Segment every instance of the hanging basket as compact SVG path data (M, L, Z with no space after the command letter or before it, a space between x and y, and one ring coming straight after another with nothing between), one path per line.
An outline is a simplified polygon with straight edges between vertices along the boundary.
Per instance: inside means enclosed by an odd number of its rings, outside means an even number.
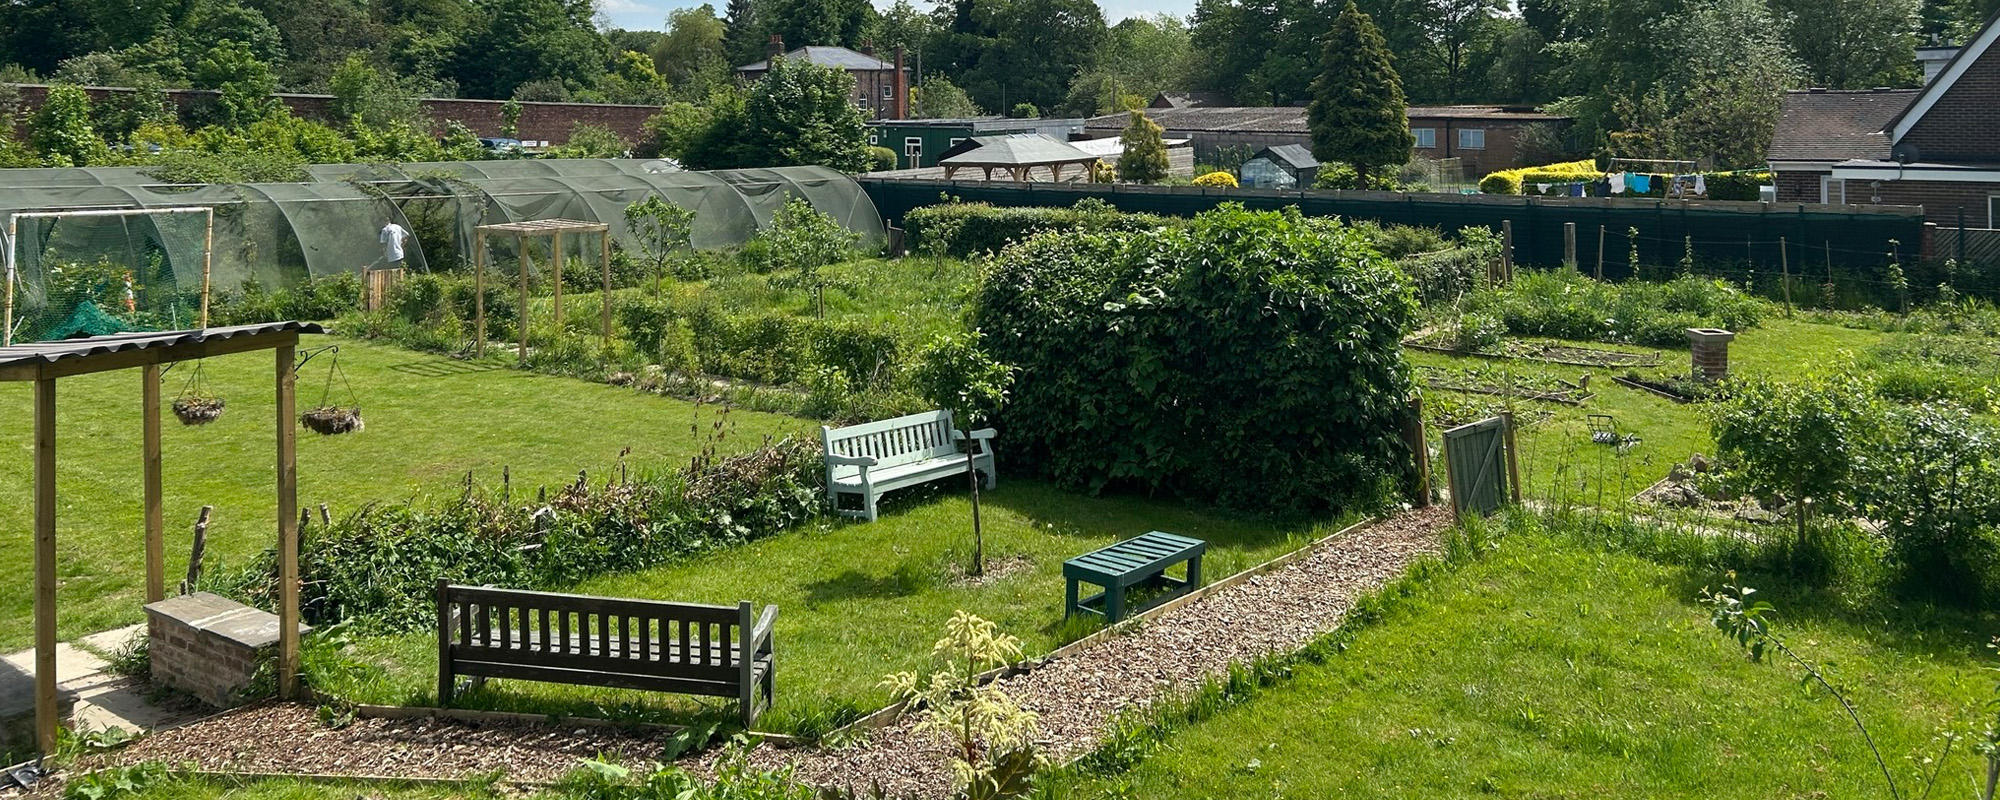
M301 422L306 428L322 435L328 436L356 432L364 429L364 422L359 407L322 406L308 411L301 415Z
M204 394L189 394L177 398L172 405L173 411L184 425L195 426L205 425L219 419L226 405L222 398Z

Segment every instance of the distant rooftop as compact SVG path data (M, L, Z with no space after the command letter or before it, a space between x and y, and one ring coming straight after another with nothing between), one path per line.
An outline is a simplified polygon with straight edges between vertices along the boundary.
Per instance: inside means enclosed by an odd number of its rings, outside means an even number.
M1227 131L1253 133L1307 133L1307 109L1302 106L1265 107L1224 106L1220 107L1154 108L1144 110L1148 117L1165 128L1175 131ZM1454 119L1520 122L1561 121L1569 118L1544 113L1529 107L1503 106L1454 105L1450 106L1410 106L1406 114L1411 120ZM1085 124L1089 128L1124 128L1129 120L1129 112L1094 117Z
M941 166L994 166L1019 167L1096 161L1096 156L1040 134L1013 134L1013 135L973 137L974 148L940 159Z
M1838 162L1853 159L1890 159L1891 141L1885 128L1908 107L1920 90L1910 89L1843 91L1813 89L1788 92L1782 99L1778 121L1768 155L1768 160L1783 162Z
M787 52L783 57L787 59L800 60L819 66L837 68L850 71L874 71L895 69L894 63L846 48L834 46L806 46ZM765 60L736 68L741 72L767 71L770 67L770 60Z

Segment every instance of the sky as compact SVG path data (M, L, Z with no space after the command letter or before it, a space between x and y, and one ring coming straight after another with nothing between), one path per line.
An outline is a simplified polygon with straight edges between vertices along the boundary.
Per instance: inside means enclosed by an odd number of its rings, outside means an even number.
M664 28L667 14L673 9L701 5L693 0L598 0L599 11L616 27L631 30L660 30ZM1128 17L1165 13L1186 17L1192 13L1195 0L1098 0L1108 22L1113 24ZM884 9L893 4L893 0L875 0L876 7ZM726 4L726 0L712 0L719 12ZM912 0L920 8L927 8L930 4L921 0Z

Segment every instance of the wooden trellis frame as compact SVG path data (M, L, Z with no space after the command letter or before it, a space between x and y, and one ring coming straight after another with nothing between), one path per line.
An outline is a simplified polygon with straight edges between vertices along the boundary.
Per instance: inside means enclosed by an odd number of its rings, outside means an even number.
M532 259L529 249L530 240L550 236L554 284L554 314L557 331L561 330L563 315L562 295L563 241L566 234L595 235L599 237L603 290L601 306L603 335L607 346L613 336L611 304L612 278L610 263L610 229L607 223L557 219L483 225L477 228L475 234L475 356L483 356L486 342L484 296L487 253L486 243L488 235L512 236L516 240L519 263L519 301L518 306L519 360L525 364L529 345L529 275Z

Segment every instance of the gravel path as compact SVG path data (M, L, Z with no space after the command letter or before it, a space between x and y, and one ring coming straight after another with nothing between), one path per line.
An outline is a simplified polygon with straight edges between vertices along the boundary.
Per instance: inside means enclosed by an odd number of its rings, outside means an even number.
M1395 578L1419 555L1438 552L1440 532L1451 524L1448 510L1434 508L1403 513L1351 534L1290 565L1210 595L1143 624L1136 633L1116 637L1001 682L1025 707L1040 715L1046 752L1058 761L1091 751L1121 713L1199 684L1204 678L1224 673L1231 664L1299 649L1316 637L1337 628L1357 597ZM916 732L908 717L849 747L812 750L758 749L751 761L761 767L791 767L799 780L818 785L866 789L877 781L891 796L929 798L949 793L950 768L938 739Z
M314 706L280 703L256 707L150 736L106 756L104 765L158 761L174 766L192 765L202 770L411 778L459 778L500 771L509 782L533 784L552 782L576 766L580 759L620 753L632 760L656 759L661 750L658 733L630 732L615 727L512 723L478 723L432 718L397 720L360 718L337 730L321 722Z

